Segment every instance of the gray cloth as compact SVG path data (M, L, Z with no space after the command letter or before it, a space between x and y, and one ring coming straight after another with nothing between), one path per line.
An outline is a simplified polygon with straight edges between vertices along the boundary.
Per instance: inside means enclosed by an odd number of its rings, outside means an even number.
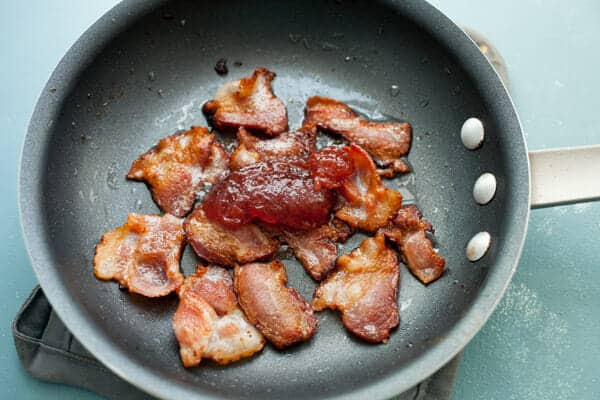
M84 388L111 399L120 399L147 400L153 398L117 376L95 359L77 340L67 329L52 308L41 289L36 287L21 308L13 323L13 333L16 349L23 367L33 377L47 381L67 384ZM393 400L450 400L460 356L458 356L447 365L429 378L410 390L398 396Z

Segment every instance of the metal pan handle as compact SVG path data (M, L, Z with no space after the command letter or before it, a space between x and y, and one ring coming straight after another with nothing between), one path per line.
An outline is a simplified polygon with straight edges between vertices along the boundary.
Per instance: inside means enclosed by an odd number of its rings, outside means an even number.
M531 208L540 208L596 200L600 200L600 145L587 146L533 151L529 153L529 157L531 169Z

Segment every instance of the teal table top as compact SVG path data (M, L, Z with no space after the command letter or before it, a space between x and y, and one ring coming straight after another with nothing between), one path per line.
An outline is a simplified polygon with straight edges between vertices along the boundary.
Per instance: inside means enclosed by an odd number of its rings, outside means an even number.
M465 350L454 393L454 399L596 399L600 397L600 262L596 256L600 247L600 206L599 202L533 211L522 259L508 292L489 321ZM473 28L486 36L500 51L507 62L511 92L522 120L530 149L600 143L600 79L598 75L600 68L600 3L594 0L578 0L576 6L557 0L514 0L506 1L432 0L434 4L461 25ZM0 32L0 148L5 150L0 160L0 254L4 255L0 263L0 387L0 398L35 399L98 399L97 395L71 387L40 382L29 377L21 370L12 342L10 327L13 316L36 282L23 246L17 213L16 186L19 152L29 118L38 95L58 60L82 32L117 1L35 0L26 2L4 2Z

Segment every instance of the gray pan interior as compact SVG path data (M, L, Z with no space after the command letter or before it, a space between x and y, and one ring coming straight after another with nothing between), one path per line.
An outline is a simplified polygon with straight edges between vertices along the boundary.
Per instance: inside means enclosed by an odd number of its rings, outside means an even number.
M382 398L404 390L431 374L458 352L485 322L507 286L519 256L527 224L529 205L529 179L526 149L517 116L501 82L470 40L450 21L430 5L414 0L395 3L358 1L125 1L107 14L88 31L63 59L40 97L24 146L20 179L20 201L23 229L33 266L48 297L65 322L89 350L121 376L157 396L173 398L224 397L319 398L340 396ZM91 265L94 248L102 233L123 223L128 212L159 213L144 184L124 180L131 162L160 138L194 124L207 124L199 108L224 81L248 75L258 65L276 71L275 92L287 105L291 128L299 126L305 100L312 95L330 96L345 101L369 117L405 119L413 124L414 140L409 159L415 173L386 183L403 191L407 202L416 202L436 228L437 243L447 262L447 271L439 281L424 287L402 266L400 295L401 323L386 345L369 345L348 336L334 312L319 313L319 329L311 341L279 352L270 347L254 358L225 367L207 362L200 367L186 370L181 366L171 325L176 296L152 300L120 291L115 283L95 280ZM458 136L463 121L473 115L484 120L487 141L479 151L467 151ZM477 206L472 199L472 183L483 171L497 174L498 192L490 206ZM487 229L494 240L490 251L481 261L469 264L464 255L465 244L475 232ZM293 259L285 259L290 284L309 299L316 285ZM228 58L229 75L220 78L213 69L217 58ZM187 274L197 260L188 247L181 264ZM343 248L346 253L359 243L358 235Z

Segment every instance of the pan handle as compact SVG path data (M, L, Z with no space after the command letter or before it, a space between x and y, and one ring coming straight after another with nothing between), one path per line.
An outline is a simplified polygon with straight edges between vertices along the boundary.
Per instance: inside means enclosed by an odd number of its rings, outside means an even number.
M541 150L529 152L529 157L531 169L531 208L540 208L596 200L600 200L600 145Z

